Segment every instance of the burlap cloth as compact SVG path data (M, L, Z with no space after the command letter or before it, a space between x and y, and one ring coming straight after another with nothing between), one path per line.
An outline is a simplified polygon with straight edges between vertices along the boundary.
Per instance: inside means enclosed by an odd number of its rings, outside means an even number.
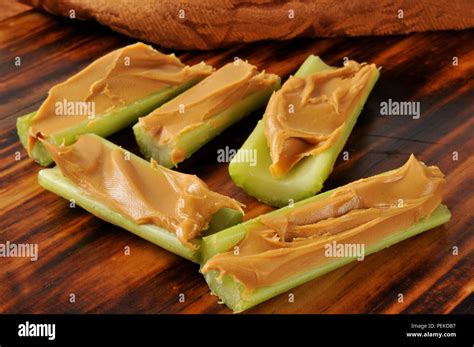
M119 32L138 39L177 49L209 49L228 46L238 43L272 39L277 40L286 40L298 37L322 37L405 34L412 32L453 29L458 30L474 27L474 0L351 0L280 1L260 0L247 1L227 0L78 0L20 0L23 2L55 14L70 16L73 9L76 19L89 20L93 19Z

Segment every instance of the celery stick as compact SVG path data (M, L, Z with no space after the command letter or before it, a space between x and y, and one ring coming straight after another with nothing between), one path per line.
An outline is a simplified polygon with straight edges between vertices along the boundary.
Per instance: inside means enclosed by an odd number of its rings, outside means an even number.
M137 142L143 155L147 158L153 158L161 165L170 168L179 164L172 161L171 155L175 147L182 149L185 153L185 159L189 157L208 142L232 125L264 105L270 97L273 91L280 88L280 80L271 88L248 96L224 111L212 117L214 119L220 119L217 126L208 121L203 122L203 124L181 134L175 144L162 145L157 143L153 135L146 131L139 122L133 128Z
M87 133L94 133L102 137L106 137L122 129L135 123L139 117L146 115L156 108L189 88L201 80L201 77L192 79L181 85L176 87L168 86L153 94L147 97L125 106L116 109L103 115L98 116L93 120L86 120L62 131L51 135L47 140L58 145L63 143L67 145L74 143L77 136ZM36 112L17 118L17 129L18 135L22 144L26 149L29 128L32 120ZM41 142L37 142L32 151L32 158L38 163L43 166L47 166L52 163L51 157Z
M276 285L257 289L248 296L243 295L244 288L243 284L226 275L223 276L222 280L218 280L219 273L213 270L205 275L206 280L212 292L218 296L227 306L235 312L241 312L282 293L354 261L354 258L334 258L334 261L324 265L296 275L281 282ZM411 227L396 234L371 247L366 248L365 255L371 254L423 232L450 221L451 214L446 206L440 205L432 214L431 216L420 221Z
M259 121L256 127L242 146L240 151L257 151L257 164L235 160L229 164L229 174L236 185L243 189L249 194L270 205L280 207L286 205L291 201L296 202L314 195L322 189L324 182L332 171L335 162L340 152L343 148L371 91L377 80L379 73L371 80L366 92L362 97L338 141L332 146L320 153L303 159L285 176L281 178L273 178L270 173L269 168L271 160L264 129L263 120ZM324 63L320 58L310 55L294 76L304 77L310 74L332 68ZM238 153L235 158L239 157Z
M150 224L144 224L140 225L111 208L87 195L78 187L67 178L63 176L59 168L55 167L51 169L44 169L39 172L38 179L39 184L46 189L68 200L74 199L75 203L96 216L108 222L121 227L167 250L183 257L197 263L200 261L200 239L195 240L195 243L198 248L194 250L182 244L176 236L176 234L163 228ZM211 234L241 222L242 218L242 214L238 211L227 208L223 208L214 214L207 229L203 234ZM146 165L150 164L130 152L130 159L142 161ZM104 139L107 145L116 148L120 148Z
M251 294L244 295L245 285L228 275L224 275L220 280L218 271L212 270L204 275L207 282L212 292L216 295L231 309L235 312L240 312L302 284L345 265L355 260L355 258L334 258L331 262L295 275L275 285L254 290ZM245 237L247 231L262 225L258 217L251 220L203 238L201 246L201 265L205 264L214 255L229 251ZM406 229L393 234L380 242L365 249L365 255L371 254L418 234L450 221L451 213L445 205L440 205L429 217L423 219ZM317 195L299 202L292 207L288 206L269 213L267 216L278 216L304 205L326 197L335 192L341 187ZM390 174L390 171L379 175Z

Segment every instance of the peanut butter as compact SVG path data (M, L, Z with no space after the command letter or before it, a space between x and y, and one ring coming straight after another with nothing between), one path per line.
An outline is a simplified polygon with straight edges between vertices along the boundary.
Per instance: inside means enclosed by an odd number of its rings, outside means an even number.
M344 67L315 73L304 78L291 76L280 90L274 93L269 102L264 117L264 127L272 163L270 167L270 171L273 177L281 177L288 173L290 169L306 156L317 154L332 146L340 137L348 120L360 101L360 97L368 87L371 79L377 71L376 65L359 64L354 61L348 61Z
M201 125L205 122L217 128L221 121L217 115L254 93L270 88L276 84L279 79L276 75L258 72L256 67L240 59L224 66L188 90L154 111L149 115L138 120L145 130L151 133L159 145L173 144L172 161L177 162L182 161L184 153L177 145L177 139L180 135Z
M130 156L130 154L112 145L95 135L81 135L76 143L70 146L57 146L43 140L43 143L60 169L63 175L79 187L83 193L126 216L138 224L153 224L175 233L180 241L188 247L194 247L192 240L201 234L207 227L213 214L225 207L241 211L241 204L235 200L209 190L206 184L196 176L176 172L162 167L152 162L151 166L146 162Z
M191 67L184 64L174 55L165 55L142 43L136 43L111 52L95 61L84 69L68 79L50 89L48 96L37 112L31 123L28 140L28 149L30 153L38 138L46 138L53 134L85 121L91 122L98 117L101 117L119 107L127 105L156 93L166 87L180 85L194 78L207 76L212 72L212 68L202 63Z
M201 270L205 273L213 269L219 271L221 276L227 274L244 284L249 291L262 287L267 287L317 266L322 266L332 261L325 253L326 245L336 242L340 244L363 244L366 248L374 245L396 232L402 231L416 223L422 218L429 216L440 205L445 181L443 173L435 166L428 167L418 161L411 155L407 163L400 168L388 173L356 181L340 188L328 196L294 208L283 214L276 216L267 215L260 218L258 226L249 228L245 237L238 245L238 252L232 251L216 255L209 260Z

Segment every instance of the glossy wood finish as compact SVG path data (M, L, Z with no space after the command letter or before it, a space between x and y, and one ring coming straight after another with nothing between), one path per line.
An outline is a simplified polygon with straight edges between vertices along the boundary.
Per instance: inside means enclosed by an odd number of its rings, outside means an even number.
M448 182L445 201L454 215L451 222L371 256L362 262L349 265L293 290L294 303L288 303L288 294L281 295L249 311L253 313L413 313L473 312L473 285L474 131L474 31L417 34L391 37L307 40L261 43L208 52L176 52L183 61L190 64L203 60L218 67L238 56L285 79L294 72L309 54L316 54L332 65L341 65L345 56L355 60L373 62L383 67L381 76L345 148L351 158L345 161L340 157L324 189L330 189L357 179L398 167L413 153L428 164L436 164L445 172ZM36 176L40 168L29 159L18 141L15 128L16 118L38 108L50 88L103 54L134 41L92 23L74 22L33 11L28 11L0 21L0 192L0 242L39 243L39 260L35 262L22 258L0 258L0 313L230 313L226 307L217 303L195 265L94 217L80 208L71 209L66 201L43 189L37 184ZM181 171L197 174L215 190L246 203L247 219L270 210L237 188L229 178L226 163L217 163L217 150L226 146L238 149L262 115L260 111L241 122L204 147L180 167ZM416 120L406 116L379 116L380 102L389 100L421 102L421 118ZM112 141L138 153L130 128L111 137ZM17 55L23 60L20 68L13 64ZM453 56L459 57L459 66L452 66ZM452 255L454 245L459 248L459 255ZM452 152L458 152L459 160L453 161ZM123 254L126 246L130 246L130 256ZM75 294L75 303L69 302L71 292ZM179 299L181 292L186 296L183 304ZM22 160L14 160L18 150ZM399 302L400 292L404 300Z

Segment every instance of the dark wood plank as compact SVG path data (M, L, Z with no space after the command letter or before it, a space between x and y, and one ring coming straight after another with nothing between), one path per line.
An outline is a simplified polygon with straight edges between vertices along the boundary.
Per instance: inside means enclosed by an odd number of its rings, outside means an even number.
M14 16L27 11L31 10L31 6L26 5L13 0L0 0L0 7L2 10L0 13L0 21Z
M451 222L371 256L362 263L349 265L292 290L296 302L289 304L287 292L253 309L251 313L391 313L472 312L473 268L473 231L474 103L474 30L459 32L425 33L406 36L325 39L259 43L209 52L176 52L185 63L195 63L203 60L218 67L238 56L285 79L294 72L309 54L317 54L330 64L341 65L343 58L374 62L383 67L381 77L364 110L345 148L351 155L348 161L338 160L334 172L326 183L325 189L330 189L360 178L400 166L411 152L428 164L436 164L446 173L448 184L445 201L454 215ZM36 109L44 99L49 89L103 54L133 41L96 24L75 22L28 10L0 22L0 242L38 243L40 255L37 262L16 258L0 258L0 312L17 313L69 313L73 312L116 313L230 313L209 292L197 266L92 216L79 208L71 209L66 201L40 188L36 181L36 175L40 168L28 159L16 136L15 123L17 117ZM179 167L181 171L199 175L215 190L238 199L246 204L247 219L272 210L239 190L229 178L226 164L216 162L218 149L227 146L238 149L261 116L261 110L247 118L204 147ZM417 120L405 117L380 117L379 103L388 99L421 101L422 117ZM138 154L132 131L127 129L111 137L113 141ZM16 67L13 63L16 56L22 57L22 67ZM459 67L451 64L453 56L459 57ZM452 161L453 151L459 152L459 161ZM18 150L23 158L19 162L13 159ZM452 246L459 247L459 255L452 255ZM125 246L131 247L131 256L124 255ZM76 303L69 302L70 293L76 294ZM185 303L179 303L179 294L185 294ZM404 302L398 302L398 293L404 294Z

